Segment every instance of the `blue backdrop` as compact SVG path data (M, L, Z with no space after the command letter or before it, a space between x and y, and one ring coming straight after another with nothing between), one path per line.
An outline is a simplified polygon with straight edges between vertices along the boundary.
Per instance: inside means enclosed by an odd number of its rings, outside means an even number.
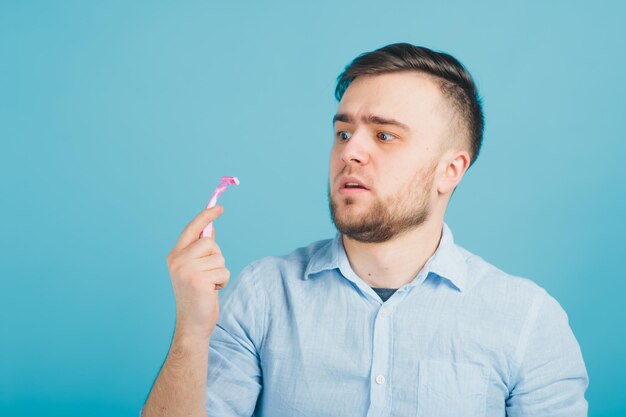
M165 259L185 224L201 210L222 175L238 175L241 185L226 192L220 200L227 210L216 223L218 239L234 277L248 262L266 255L278 255L334 234L327 207L328 158L332 142L331 118L336 108L333 93L335 77L355 55L400 40L452 53L473 73L485 102L486 128L483 152L453 197L446 217L458 243L508 272L533 279L561 301L582 349L591 380L588 396L591 416L626 416L622 382L626 351L623 259L626 205L624 155L626 36L621 2L444 2L394 1L238 2L20 1L0 1L0 179L1 183L0 380L0 416L136 416L168 350L174 322L174 301Z

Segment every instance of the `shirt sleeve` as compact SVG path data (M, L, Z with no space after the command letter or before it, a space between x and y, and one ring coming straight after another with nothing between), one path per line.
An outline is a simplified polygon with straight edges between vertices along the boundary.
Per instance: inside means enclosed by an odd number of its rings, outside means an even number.
M531 307L525 327L520 338L517 353L517 369L513 377L510 392L506 404L506 416L511 417L586 417L588 413L588 405L584 396L588 383L588 377L580 348L569 325L567 315L556 300L543 291Z
M262 385L262 376L258 352L264 330L265 316L265 299L259 291L259 286L254 273L256 264L251 264L241 272L237 279L231 282L232 286L220 302L220 316L210 340L206 396L206 408L208 416L232 417L249 417L253 414Z

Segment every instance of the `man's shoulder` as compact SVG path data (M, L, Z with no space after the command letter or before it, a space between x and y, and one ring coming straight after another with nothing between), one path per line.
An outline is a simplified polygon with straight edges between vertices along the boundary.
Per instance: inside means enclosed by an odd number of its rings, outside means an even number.
M525 328L527 332L534 327L539 316L545 323L549 322L558 327L562 323L567 323L566 314L559 302L538 282L533 279L506 272L479 256L459 247L464 255L467 272L468 284L464 299L471 308L479 307L486 326L492 325L498 328L500 332L509 333L516 340ZM501 322L505 319L506 326Z
M467 278L472 291L479 295L488 295L490 299L497 299L509 302L515 300L522 302L539 297L544 297L547 293L545 289L532 279L507 272L492 263L460 246L456 245L457 250L464 256L467 273Z
M251 278L266 283L277 279L281 280L286 279L303 278L309 266L312 262L321 263L328 263L334 255L333 248L334 238L329 238L312 242L308 245L299 247L284 255L273 255L260 258L247 265L242 271L239 277L241 279Z

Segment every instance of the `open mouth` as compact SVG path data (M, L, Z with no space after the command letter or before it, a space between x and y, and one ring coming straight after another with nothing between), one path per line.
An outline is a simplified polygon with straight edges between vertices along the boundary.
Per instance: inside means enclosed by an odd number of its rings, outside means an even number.
M369 191L366 187L359 184L353 183L348 183L339 189L339 193L343 195L348 195L361 193Z
M367 190L367 188L359 184L355 183L346 183L343 188L346 189L363 189Z

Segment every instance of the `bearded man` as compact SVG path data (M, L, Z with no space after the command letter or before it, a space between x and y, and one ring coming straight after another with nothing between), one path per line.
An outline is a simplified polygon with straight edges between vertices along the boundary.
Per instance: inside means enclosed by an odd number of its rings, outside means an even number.
M511 276L457 245L443 217L453 192L479 154L483 133L483 114L476 86L466 69L450 55L407 44L393 44L356 57L339 77L335 93L340 104L333 118L334 142L330 158L328 194L331 216L338 231L334 238L315 242L284 257L266 257L245 267L222 302L218 319L218 291L230 278L220 251L213 237L198 239L201 229L224 212L221 206L204 211L186 227L168 260L177 306L177 322L171 349L148 398L144 416L366 416L475 417L488 416L575 417L587 415L586 391L588 379L582 356L563 309L546 291L528 279Z

